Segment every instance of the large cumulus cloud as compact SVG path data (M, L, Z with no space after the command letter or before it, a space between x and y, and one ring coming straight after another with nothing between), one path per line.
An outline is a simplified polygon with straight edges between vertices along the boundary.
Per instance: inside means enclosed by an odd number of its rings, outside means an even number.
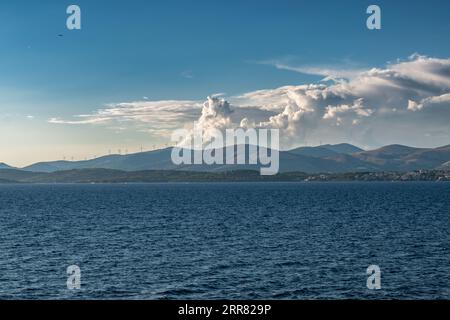
M78 116L73 119L65 120L53 118L50 123L87 124L111 126L115 124L128 125L131 130L143 130L169 138L171 130L191 125L194 120L201 123L206 129L247 128L279 128L283 148L306 144L331 143L343 141L350 142L369 147L390 143L419 144L439 144L448 143L449 134L448 123L450 119L450 59L432 58L415 54L405 61L388 64L385 68L377 68L351 73L351 77L330 80L319 83L287 86L250 92L226 98L208 97L206 101L140 101L111 105L91 114Z

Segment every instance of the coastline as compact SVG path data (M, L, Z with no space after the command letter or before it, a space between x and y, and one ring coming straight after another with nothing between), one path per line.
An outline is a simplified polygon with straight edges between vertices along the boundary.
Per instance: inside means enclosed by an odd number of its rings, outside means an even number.
M123 184L132 183L213 183L228 182L232 183L243 182L256 182L260 183L273 182L303 182L307 183L316 182L409 182L418 181L439 182L450 181L450 171L438 170L423 170L407 172L357 172L335 173L320 173L286 172L271 176L263 176L254 170L247 170L220 172L176 171L125 171L105 169L84 169L61 171L49 173L41 173L25 171L2 169L0 173L0 184L49 184L79 183L84 184L119 183Z

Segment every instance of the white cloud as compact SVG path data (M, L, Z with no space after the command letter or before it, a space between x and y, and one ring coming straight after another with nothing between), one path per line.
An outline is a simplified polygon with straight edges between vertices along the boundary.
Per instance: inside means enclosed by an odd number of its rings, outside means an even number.
M134 130L147 131L153 134L169 137L172 130L191 125L195 120L208 128L222 129L230 127L267 127L282 129L280 136L285 147L302 144L307 140L313 143L347 141L370 147L375 144L398 143L415 144L422 141L418 137L425 137L424 132L442 132L448 132L448 128L442 127L450 113L450 59L438 59L413 54L408 60L389 64L384 68L374 68L367 70L347 73L347 79L327 83L285 86L278 88L253 91L223 99L222 94L209 97L206 102L170 100L160 101L138 101L126 103L112 104L89 115L81 115L69 120L51 118L49 122L61 124L89 124L111 126L127 126ZM312 72L326 76L342 76L346 73L311 69Z
M181 76L184 78L189 79L193 79L194 77L194 75L192 71L190 70L186 70L182 72L181 71Z
M272 65L278 69L291 71L304 74L313 75L317 75L325 77L323 80L331 80L343 78L349 79L357 76L364 71L364 69L356 68L344 68L337 66L294 66L275 60L271 61L264 61L259 63L263 64Z
M408 110L414 111L418 111L421 110L425 107L430 107L434 105L446 104L450 105L450 94L445 94L438 96L434 96L423 99L420 103L410 100L408 102Z
M60 124L80 125L87 124L91 124L104 125L110 127L122 126L128 125L134 129L156 133L176 129L182 123L197 120L200 114L202 105L200 101L180 100L167 100L163 101L138 101L115 104L110 104L92 114L75 116L73 120L67 120L56 118L49 119L49 123Z
M358 116L362 117L366 117L370 116L373 112L372 110L363 106L363 98L360 98L354 101L353 105L344 104L336 106L326 106L326 112L323 117L323 119L337 119L339 120L342 115L355 113ZM352 123L359 123L357 119L353 119Z

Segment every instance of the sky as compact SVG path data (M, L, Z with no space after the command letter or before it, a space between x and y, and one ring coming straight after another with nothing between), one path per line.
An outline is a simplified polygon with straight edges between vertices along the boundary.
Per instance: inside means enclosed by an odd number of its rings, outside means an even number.
M292 1L284 0L142 1L136 0L98 1L40 1L6 0L0 2L0 161L19 167L36 162L63 159L83 160L111 153L128 153L162 147L170 141L171 132L197 121L209 128L280 128L283 149L304 145L346 142L365 148L373 148L395 143L424 147L434 147L450 144L450 2L445 0L409 1ZM381 30L368 30L366 7L376 3L381 9ZM68 30L66 9L73 3L81 8L81 30Z

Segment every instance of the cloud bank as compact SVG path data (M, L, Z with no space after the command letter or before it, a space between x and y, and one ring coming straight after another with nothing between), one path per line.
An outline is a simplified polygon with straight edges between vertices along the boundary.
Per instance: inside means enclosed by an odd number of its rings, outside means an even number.
M432 58L415 54L404 61L389 64L382 68L375 68L356 72L352 70L348 72L322 69L306 71L325 76L328 81L319 83L287 86L248 92L240 95L223 98L219 95L208 97L205 102L172 100L156 101L138 101L108 105L92 114L79 115L70 120L53 118L48 121L57 124L101 125L108 127L121 126L133 130L145 131L169 139L172 131L176 129L191 126L194 121L200 122L206 129L247 128L279 128L282 148L308 144L333 143L344 141L354 143L364 147L373 147L390 143L401 143L415 145L438 144L448 144L450 135L448 123L450 119L450 59ZM293 70L301 73L306 70Z

